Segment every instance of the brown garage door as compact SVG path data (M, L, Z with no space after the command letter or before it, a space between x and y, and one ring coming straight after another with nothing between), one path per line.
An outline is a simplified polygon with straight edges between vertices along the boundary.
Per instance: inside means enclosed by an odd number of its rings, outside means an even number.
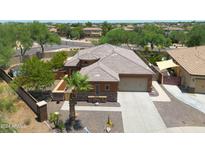
M148 78L147 80L147 78L131 77L121 77L120 79L119 86L118 90L121 91L134 91L138 92L143 91L147 91Z
M205 93L205 79L196 79L195 90L195 92L200 93Z

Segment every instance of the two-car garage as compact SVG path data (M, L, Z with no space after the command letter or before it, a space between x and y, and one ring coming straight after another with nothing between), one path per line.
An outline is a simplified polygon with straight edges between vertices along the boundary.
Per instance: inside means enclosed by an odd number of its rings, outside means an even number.
M118 86L118 90L121 91L139 92L141 92L150 91L151 89L151 85L152 77L150 76L146 76L142 77L138 76L129 76L131 77L127 76L126 77L122 76L124 77L120 77L120 81Z
M195 92L198 93L205 93L205 79L196 79L195 84Z

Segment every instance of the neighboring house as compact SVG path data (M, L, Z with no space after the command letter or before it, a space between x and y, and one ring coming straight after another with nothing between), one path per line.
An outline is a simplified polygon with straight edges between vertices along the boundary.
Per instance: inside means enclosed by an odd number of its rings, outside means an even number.
M57 32L57 28L55 26L51 25L49 25L48 28L50 32L58 33Z
M123 29L126 31L133 31L134 30L134 26L132 25L126 25L128 26L124 26Z
M101 96L106 98L106 101L113 102L117 101L117 91L134 92L147 92L151 91L153 73L149 67L131 50L126 49L111 45L105 44L94 47L82 50L79 51L74 57L70 59L65 63L64 68L69 76L73 71L80 71L80 73L88 76L90 82L93 86L93 90L89 92L80 93L78 96L78 100L85 101L95 96Z
M174 60L179 66L179 73L178 73L181 78L181 85L185 87L189 92L204 93L205 93L205 46L200 46L198 47L187 48L172 50L173 51L168 51L168 53Z
M183 28L179 27L163 27L162 29L164 30L166 35L170 34L172 31L179 31L177 32L182 31L187 31Z
M85 27L87 28L83 28L84 33L86 37L100 37L102 34L102 29L98 27Z

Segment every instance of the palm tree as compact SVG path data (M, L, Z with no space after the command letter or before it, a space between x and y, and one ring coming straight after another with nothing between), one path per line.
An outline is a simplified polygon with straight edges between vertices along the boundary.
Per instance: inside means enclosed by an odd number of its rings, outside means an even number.
M67 89L71 90L70 91L68 98L69 100L69 105L70 111L69 116L69 120L73 126L73 122L75 122L75 106L77 103L77 95L79 92L83 92L88 91L92 89L92 85L89 83L88 78L87 76L83 75L78 72L74 72L70 77L65 77L64 80L65 80L67 85Z

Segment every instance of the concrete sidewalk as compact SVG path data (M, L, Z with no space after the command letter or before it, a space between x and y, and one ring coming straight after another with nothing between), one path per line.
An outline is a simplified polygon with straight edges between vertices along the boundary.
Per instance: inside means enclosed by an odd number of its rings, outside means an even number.
M163 102L170 102L171 101L169 97L168 96L160 86L157 81L152 81L152 84L153 86L157 91L159 95L160 96L151 96L151 100L154 101L155 101L158 102L156 101Z
M204 113L205 113L205 103L202 102L189 96L189 95L182 93L180 89L179 90L178 86L172 85L163 85L164 89L165 87L168 92L169 92L176 98L182 102L188 105L189 105L194 108Z
M110 107L96 106L75 106L75 109L78 111L121 111L121 107ZM69 112L69 101L65 101L62 106L60 110L64 110L64 111L68 110Z
M205 133L205 127L197 127L187 126L185 127L176 127L168 128L160 130L153 132L154 133Z
M118 92L118 101L121 105L122 109L122 116L124 131L126 133L140 133L153 132L158 130L165 129L166 127L164 123L155 106L150 98L149 94L145 92Z

